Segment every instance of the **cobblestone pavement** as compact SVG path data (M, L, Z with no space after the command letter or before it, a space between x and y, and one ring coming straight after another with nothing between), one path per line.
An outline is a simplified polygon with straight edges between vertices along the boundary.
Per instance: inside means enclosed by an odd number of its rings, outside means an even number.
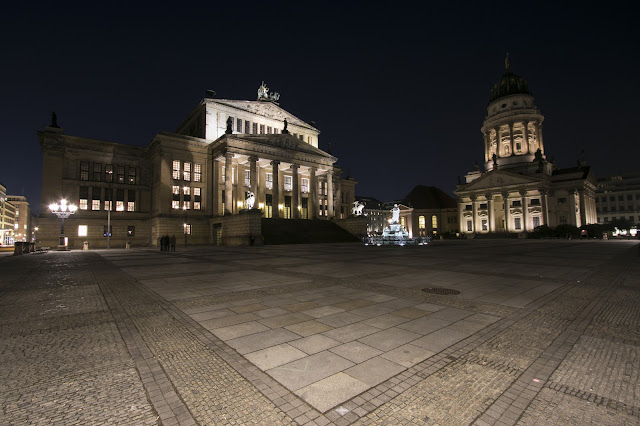
M0 424L159 424L370 425L559 424L640 425L640 250L635 241L438 241L426 247L365 247L354 244L225 248L197 247L171 253L145 249L33 254L0 259ZM424 288L446 288L461 291L457 296L426 293Z

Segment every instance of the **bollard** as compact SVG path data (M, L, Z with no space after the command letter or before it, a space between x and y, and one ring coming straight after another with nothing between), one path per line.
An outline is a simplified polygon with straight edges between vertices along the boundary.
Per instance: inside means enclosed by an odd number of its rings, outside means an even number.
M14 245L14 251L13 255L22 255L23 253L23 247L22 242L15 242Z
M131 244L130 241L127 241L125 247L125 249L129 249L131 248Z
M88 251L89 249L89 243L88 241L84 241L83 244L83 251Z

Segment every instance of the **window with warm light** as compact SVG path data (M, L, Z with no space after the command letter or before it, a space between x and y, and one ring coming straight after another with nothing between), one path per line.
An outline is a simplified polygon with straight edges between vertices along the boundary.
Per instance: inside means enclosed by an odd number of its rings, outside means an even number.
M116 203L116 211L120 212L124 211L124 201L121 201L117 200Z
M438 219L436 215L432 215L431 222L432 220L432 227L434 230L438 228Z
M180 209L180 201L178 200L173 200L172 203L172 209Z
M191 205L190 201L184 201L183 204L183 209L186 210L190 210Z
M183 176L183 180L187 181L191 181L191 163L189 162L184 162Z
M301 181L301 192L306 193L310 192L309 191L309 179L307 178L302 178Z
M292 176L285 175L284 178L284 190L287 191L292 191Z
M201 203L199 202L194 201L193 205L193 209L196 210L200 210L201 208Z
M174 180L176 180L180 179L180 168L181 162L176 160L174 160L172 164L172 176Z
M96 211L100 210L100 200L92 200L92 210Z
M116 168L117 174L117 183L125 183L125 167L123 166L118 165Z
M111 183L112 181L113 183L113 165L109 164L105 165L105 182Z
M127 204L127 211L132 212L136 211L135 210L135 201L128 201Z
M78 228L78 236L81 237L86 237L88 234L88 226L86 225L79 225Z
M202 165L200 164L194 164L194 182L201 182L202 180Z
M266 173L265 176L265 188L271 190L273 187L273 174L271 173Z
M425 229L426 227L426 223L425 216L420 215L418 218L419 228L420 229Z
M128 184L132 184L132 185L136 184L136 169L133 167L129 167L128 174Z

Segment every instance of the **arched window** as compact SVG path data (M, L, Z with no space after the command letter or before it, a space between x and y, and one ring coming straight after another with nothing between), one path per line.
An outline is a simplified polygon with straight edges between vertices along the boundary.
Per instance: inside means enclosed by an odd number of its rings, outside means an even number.
M432 215L431 222L432 222L432 226L433 230L436 230L438 227L438 220L436 215Z
M420 215L418 219L419 219L419 229L425 229L426 227L426 223L425 216L421 215Z

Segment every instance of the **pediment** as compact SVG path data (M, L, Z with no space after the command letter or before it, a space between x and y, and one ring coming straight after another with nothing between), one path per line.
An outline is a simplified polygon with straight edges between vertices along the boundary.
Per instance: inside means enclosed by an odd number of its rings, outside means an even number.
M289 124L295 125L308 128L317 131L319 130L285 110L275 103L267 101L253 101L237 100L215 99L210 101L235 108L268 118L282 121L286 118Z
M461 185L455 192L468 191L473 191L511 187L528 186L526 185L541 183L543 179L497 170L485 173L479 178L465 185Z
M270 134L268 135L225 135L212 143L210 149L214 151L218 151L227 147L232 147L236 149L246 150L249 153L253 152L257 154L273 149L286 151L290 154L303 154L311 157L322 158L332 164L336 162L337 158L289 134Z

